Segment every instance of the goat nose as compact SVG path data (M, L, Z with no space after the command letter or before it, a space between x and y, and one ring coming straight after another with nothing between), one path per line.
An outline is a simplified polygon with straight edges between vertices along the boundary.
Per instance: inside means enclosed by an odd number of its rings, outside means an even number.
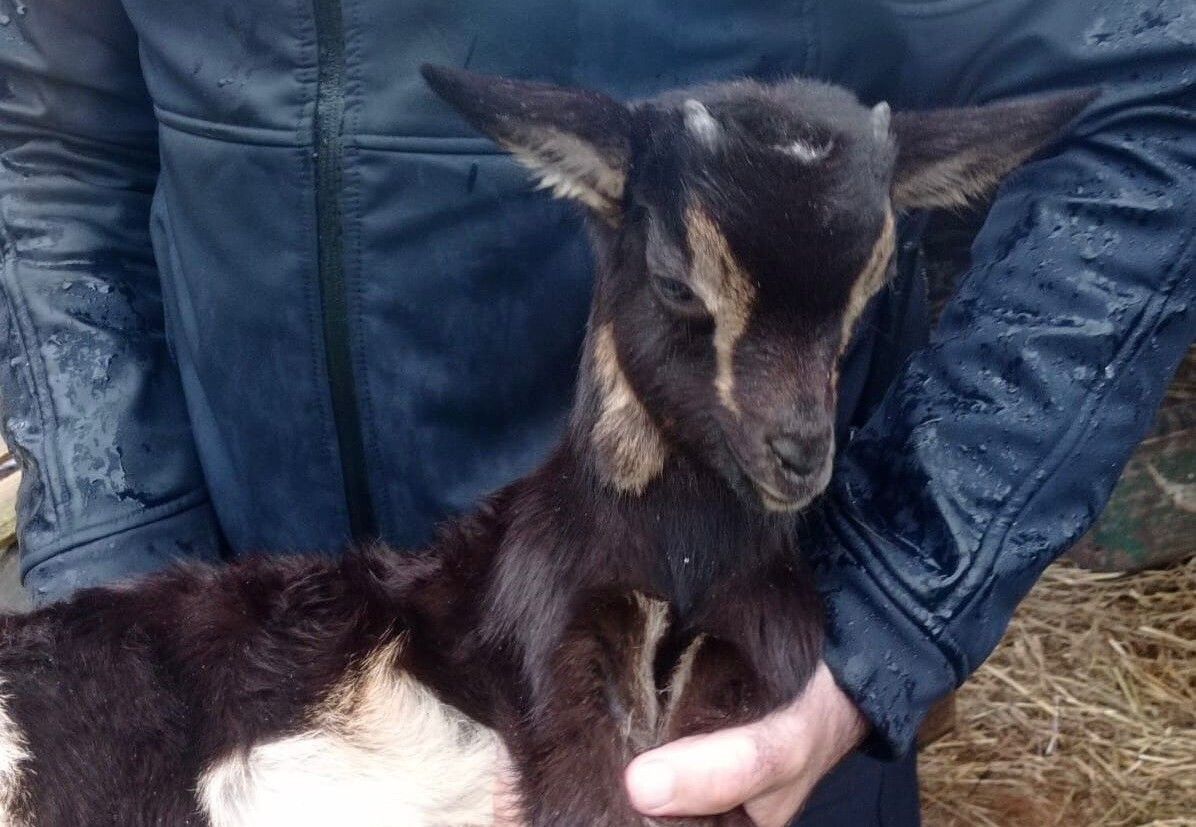
M779 435L770 438L766 441L786 475L802 478L809 476L820 469L825 459L826 440L805 438L791 435Z

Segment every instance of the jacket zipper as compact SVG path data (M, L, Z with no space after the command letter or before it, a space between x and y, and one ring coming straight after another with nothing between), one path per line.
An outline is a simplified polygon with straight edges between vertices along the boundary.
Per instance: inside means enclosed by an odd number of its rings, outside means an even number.
M314 0L317 49L317 77L314 125L315 161L315 199L317 226L318 272L322 306L323 334L334 424L337 436L345 496L352 540L358 543L377 537L376 521L370 493L354 376L343 255L343 222L342 209L344 85L345 65L343 21L340 0Z

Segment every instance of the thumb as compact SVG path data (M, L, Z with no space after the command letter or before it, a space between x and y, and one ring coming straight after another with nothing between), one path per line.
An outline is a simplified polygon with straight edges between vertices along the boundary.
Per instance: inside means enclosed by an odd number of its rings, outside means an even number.
M773 747L765 731L756 724L678 740L637 757L627 768L625 781L632 804L642 813L648 815L711 815L725 812L771 788L774 784L784 758L782 751Z

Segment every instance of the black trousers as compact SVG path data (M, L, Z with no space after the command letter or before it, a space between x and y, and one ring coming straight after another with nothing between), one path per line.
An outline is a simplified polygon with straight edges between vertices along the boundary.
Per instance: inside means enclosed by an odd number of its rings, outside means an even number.
M848 757L819 784L799 817L789 827L920 827L920 816L916 756L912 754L897 762L883 762L857 752Z

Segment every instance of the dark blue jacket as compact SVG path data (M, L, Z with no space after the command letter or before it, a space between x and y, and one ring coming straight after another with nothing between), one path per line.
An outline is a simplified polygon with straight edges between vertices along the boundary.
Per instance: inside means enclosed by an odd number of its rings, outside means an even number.
M996 644L1013 608L1045 565L1087 528L1101 507L1194 331L1196 9L1190 0L701 0L523 0L499 3L434 0L308 0L290 3L183 0L0 1L0 230L2 281L0 388L5 436L22 461L21 534L24 580L40 601L185 557L216 560L249 552L331 549L376 532L398 546L424 543L434 522L533 466L558 433L569 395L588 296L589 264L575 214L531 189L523 172L433 99L415 72L424 60L597 88L630 97L705 79L799 73L827 78L902 108L975 102L1060 87L1101 83L1107 91L1051 150L1006 183L974 248L974 266L930 343L924 344L915 219L908 224L900 280L876 302L844 377L845 450L810 542L829 600L829 662L892 749L905 748L927 704L968 676Z

